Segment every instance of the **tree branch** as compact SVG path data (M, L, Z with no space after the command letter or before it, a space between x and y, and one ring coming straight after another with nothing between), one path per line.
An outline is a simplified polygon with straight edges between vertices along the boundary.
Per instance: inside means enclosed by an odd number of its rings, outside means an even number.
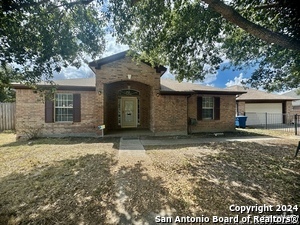
M275 44L285 48L293 50L300 51L300 41L296 39L291 38L285 35L271 31L252 22L248 20L243 17L236 11L231 7L223 3L222 1L218 0L201 0L204 2L208 4L210 8L222 15L225 19L234 24L235 24L247 32L260 39L270 44Z
M280 6L278 3L274 3L272 4L266 4L254 7L255 10L260 9L265 9L276 8Z
M68 7L69 8L73 7L75 5L80 5L78 4L86 5L90 4L93 0L80 0L72 2L66 3L59 5L55 5L55 1L53 2L52 2L49 0L41 0L37 2L24 3L22 4L12 3L12 2L7 0L3 0L3 1L0 8L4 12L15 11L23 9L30 7L40 6L41 5L48 2L52 5L52 9L54 8L58 8L64 6Z
M77 1L68 3L60 4L62 5L57 5L54 7L52 8L58 8L63 6L67 6L65 7L70 8L76 5L81 5L79 4L86 5L90 4L93 0L81 0Z
M38 6L45 3L49 2L51 0L41 0L37 2L33 2L19 3L15 3L10 0L2 0L0 9L1 8L3 12L16 11L27 8L34 6Z

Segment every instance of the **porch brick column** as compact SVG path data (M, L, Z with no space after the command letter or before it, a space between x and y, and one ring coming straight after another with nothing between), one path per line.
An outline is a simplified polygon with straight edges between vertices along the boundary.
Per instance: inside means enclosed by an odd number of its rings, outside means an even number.
M95 112L96 122L97 122L96 126L103 125L104 123L104 87L103 83L96 83L96 90L95 97L96 107ZM102 131L98 131L100 135L101 132Z

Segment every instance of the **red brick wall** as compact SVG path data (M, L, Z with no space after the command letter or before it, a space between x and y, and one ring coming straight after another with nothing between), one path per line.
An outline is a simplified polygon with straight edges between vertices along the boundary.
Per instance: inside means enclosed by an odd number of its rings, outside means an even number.
M29 89L16 89L16 127L17 137L21 137L25 135L24 130L39 130L39 136L64 135L74 135L78 134L83 135L94 135L99 133L97 126L99 125L97 122L96 106L95 102L97 97L95 91L58 91L58 93L77 93L81 94L81 122L63 122L45 123L45 107L44 98L38 94Z
M153 131L157 134L187 134L187 97L179 95L173 96L175 95L156 95L154 97L153 112L155 116L153 123Z
M222 132L231 131L235 130L235 96L233 95L192 95L188 100L189 104L188 109L188 117L197 119L197 97L199 96L206 97L204 96L216 97L220 97L220 120L199 120L197 121L197 125L191 125L190 129L192 133L203 132Z
M125 57L125 58L109 63L102 65L100 69L92 68L96 75L96 90L103 92L102 98L97 101L99 108L97 109L103 119L100 123L107 123L110 129L120 128L117 124L117 107L115 99L115 93L118 88L110 85L112 85L117 82L123 82L123 87L131 86L132 89L137 88L141 90L142 86L137 87L133 85L141 84L143 87L147 87L140 96L142 99L141 104L141 108L145 113L141 113L142 122L140 128L150 128L150 130L155 131L154 122L156 119L156 115L154 109L154 98L160 89L160 78L161 74L156 72L154 68L141 62L139 63L133 61L131 57ZM113 117L113 121L111 121L109 117ZM131 79L127 78L130 73ZM103 96L107 94L107 98ZM112 89L108 87L115 87ZM149 110L148 113L145 112Z
M102 65L100 69L93 69L96 74L96 86L98 90L103 90L103 84L105 84L122 81L136 81L142 83L146 84L152 87L157 92L160 88L160 73L156 73L155 69L141 62L139 63L135 62L129 57L125 57L125 58L109 63ZM131 79L129 80L128 77L129 73L131 75Z

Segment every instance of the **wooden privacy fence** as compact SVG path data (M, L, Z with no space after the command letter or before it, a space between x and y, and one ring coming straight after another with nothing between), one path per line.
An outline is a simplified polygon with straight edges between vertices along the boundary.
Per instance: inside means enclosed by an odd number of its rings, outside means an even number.
M14 103L0 103L0 131L7 130L14 130L15 128L15 112L16 104Z

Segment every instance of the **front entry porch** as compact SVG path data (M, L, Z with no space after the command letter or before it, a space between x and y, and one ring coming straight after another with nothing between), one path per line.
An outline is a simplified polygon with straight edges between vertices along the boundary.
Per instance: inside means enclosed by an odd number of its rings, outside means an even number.
M129 132L128 128L134 128L138 130L150 130L151 92L151 87L145 84L139 82L131 81L119 81L114 83L104 84L104 107L103 113L104 123L106 127L106 134L110 133L114 133L119 130L126 129L121 133Z

